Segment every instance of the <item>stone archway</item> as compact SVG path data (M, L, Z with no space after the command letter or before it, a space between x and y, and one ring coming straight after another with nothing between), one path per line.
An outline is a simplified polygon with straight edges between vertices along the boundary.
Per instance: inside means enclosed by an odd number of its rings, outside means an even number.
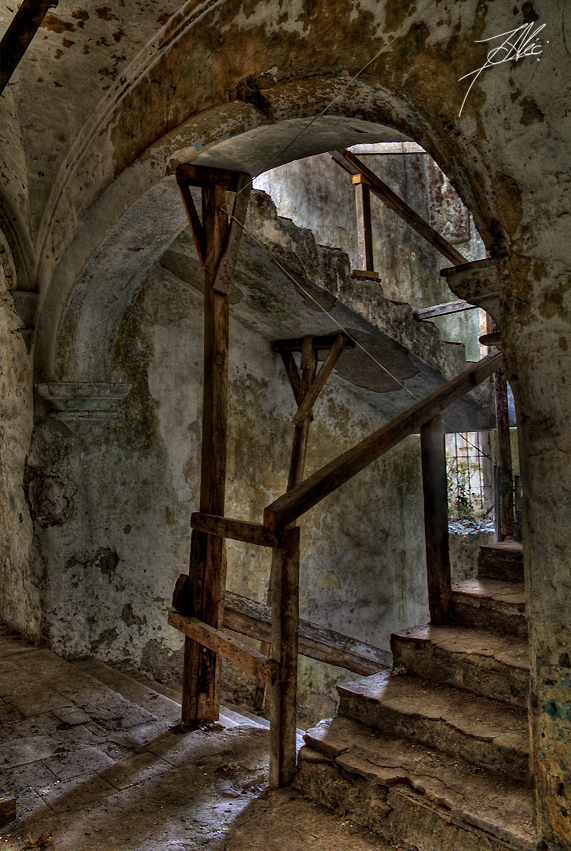
M522 427L522 467L527 484L527 520L526 563L533 663L532 721L534 768L538 778L537 814L547 838L569 842L569 770L565 743L568 702L571 591L569 585L569 421L571 402L566 375L569 321L568 186L569 147L565 97L553 97L554 83L569 86L560 69L569 67L565 38L553 41L551 75L544 62L531 73L524 62L478 80L460 120L457 109L466 91L457 81L478 66L484 54L477 41L519 25L527 14L543 16L555 32L565 32L563 11L546 2L520 6L457 4L448 10L431 3L409 12L409 5L385 2L370 10L348 8L346 3L318 5L302 17L292 7L279 22L274 4L212 4L171 20L118 79L91 126L66 153L43 218L37 258L41 304L35 357L37 382L53 379L57 373L57 329L76 280L110 229L141 195L163 178L172 156L200 140L206 146L236 132L291 117L292 111L308 115L330 99L331 87L337 90L386 44L387 49L350 92L352 103L339 111L378 122L383 117L428 148L478 218L477 223L502 275L501 320L508 370ZM376 101L367 98L370 91L390 93ZM226 101L226 95L248 97L250 102ZM253 94L239 84L254 77ZM340 36L339 19L346 23Z

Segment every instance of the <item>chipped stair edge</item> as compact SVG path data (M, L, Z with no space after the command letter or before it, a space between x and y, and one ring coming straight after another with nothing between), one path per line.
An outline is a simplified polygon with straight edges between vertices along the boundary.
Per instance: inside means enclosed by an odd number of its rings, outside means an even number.
M402 669L408 674L523 708L527 706L530 673L529 650L527 639L516 636L507 636L460 626L444 626L436 627L428 624L393 633L390 639L395 669Z
M527 785L507 777L500 778L422 745L374 731L357 721L339 716L314 727L305 734L306 746L300 751L298 776L294 783L303 793L367 826L388 841L411 843L421 851L456 851L461 848L465 851L537 851L539 843L532 827L531 797Z
M498 774L509 773L526 780L529 773L529 738L526 713L521 710L499 702L412 677L391 675L383 672L358 681L337 686L340 697L339 714L349 717L388 733L415 741Z

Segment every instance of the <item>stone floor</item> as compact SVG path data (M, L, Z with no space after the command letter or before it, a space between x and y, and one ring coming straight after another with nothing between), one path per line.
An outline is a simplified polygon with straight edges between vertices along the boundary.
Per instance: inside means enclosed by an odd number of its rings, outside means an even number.
M180 703L146 684L116 672L94 659L71 664L5 630L0 635L0 797L16 798L18 818L0 829L0 851L50 847L54 851L194 851L199 848L208 851L302 851L393 851L367 831L302 798L292 790L270 792L267 786L269 733L257 721L224 709L219 723L193 732L179 731Z

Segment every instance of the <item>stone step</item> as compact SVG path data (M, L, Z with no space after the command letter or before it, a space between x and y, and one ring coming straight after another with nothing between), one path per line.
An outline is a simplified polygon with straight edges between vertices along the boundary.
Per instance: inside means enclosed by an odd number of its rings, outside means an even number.
M375 731L354 720L338 716L331 720L323 721L304 735L306 746L300 751L295 784L305 795L376 832L386 841L422 851L526 851L535 851L541 846L532 826L532 800L529 785L507 777L499 777L421 745Z
M394 662L393 670L402 668L404 673L467 691L512 705L526 708L529 691L530 666L528 642L524 637L496 635L487 631L454 626L439 627L424 625L393 633L391 637L391 646Z
M468 579L452 586L452 624L487 630L502 635L513 635L527 639L528 631L525 610L525 593L523 583L515 583L487 578Z
M340 695L339 714L359 721L385 733L414 741L498 774L504 774L526 781L529 771L529 749L527 716L525 712L497 701L464 692L414 677L392 675L387 671L354 682L336 686Z
M480 547L478 558L478 577L518 583L523 582L523 546L520 542L507 541Z

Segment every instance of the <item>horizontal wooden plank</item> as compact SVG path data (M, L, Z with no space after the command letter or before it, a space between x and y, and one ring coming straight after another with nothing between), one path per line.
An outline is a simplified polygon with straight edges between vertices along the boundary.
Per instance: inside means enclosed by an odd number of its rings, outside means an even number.
M376 272L372 271L362 270L357 270L355 269L351 271L351 277L355 279L361 279L373 281L379 283L381 282L381 278Z
M265 547L276 547L280 545L279 539L261 524L197 512L191 515L191 528L204 533Z
M200 621L195 618L183 615L171 608L168 614L168 623L173 627L198 643L220 655L257 677L263 684L272 684L277 666L269 659L251 648Z
M390 667L392 663L392 657L390 653L333 630L315 624L300 618L298 630L298 651L301 655L336 666L341 667L361 675L370 675ZM227 591L225 599L224 626L238 633L263 641L269 641L271 629L271 610L269 606Z
M191 186L202 187L217 185L229 191L237 191L238 183L239 178L245 173L212 167L187 164L180 164L176 170L176 175L177 183L184 183ZM245 176L250 180L250 175Z
M414 317L419 320L426 320L434 317L456 313L476 308L476 306L464 300L457 300L451 302L440 304L425 308L414 309L413 312Z
M454 264L466 264L466 258L440 234L433 228L394 192L373 172L353 154L347 150L341 150L337 153L348 162L354 168L368 179L371 185L370 189L376 196L380 198L387 207L392 210L442 254Z
M273 341L272 348L274 352L295 351L302 351L304 337ZM333 335L313 336L313 347L315 350L328 349L332 347L340 334L331 334ZM355 342L346 335L342 335L346 340L345 346L348 348L355 348Z
M467 369L352 448L329 463L269 505L264 511L264 525L273 532L290 524L332 492L430 419L467 393L501 366L503 356L498 352L493 352Z

